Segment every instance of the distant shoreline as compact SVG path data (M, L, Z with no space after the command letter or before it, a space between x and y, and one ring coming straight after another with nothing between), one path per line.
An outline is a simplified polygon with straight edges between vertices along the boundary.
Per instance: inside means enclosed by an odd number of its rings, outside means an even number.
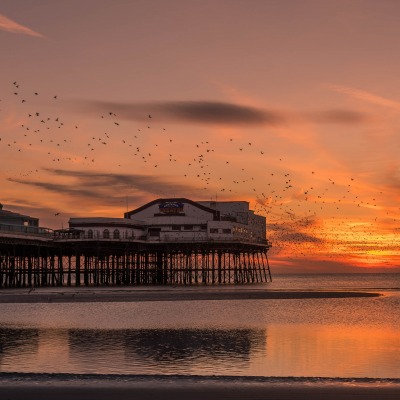
M325 290L321 291L313 290L276 290L236 287L202 287L197 286L189 287L160 287L154 288L148 287L79 287L41 288L29 289L25 288L17 289L0 289L0 303L68 303L91 302L136 302L169 301L214 300L257 300L280 299L315 299L338 298L371 297L380 297L381 293L365 291L333 291Z
M394 400L400 397L400 379L358 379L332 378L312 378L236 377L200 376L155 376L105 375L43 374L32 374L0 373L0 398L24 399L28 396L30 400L54 400L86 399L107 400L111 399L122 400L134 399L170 400L191 399L195 400L246 399L263 399L288 400L296 399L319 400L323 398L327 400L351 400L355 399Z

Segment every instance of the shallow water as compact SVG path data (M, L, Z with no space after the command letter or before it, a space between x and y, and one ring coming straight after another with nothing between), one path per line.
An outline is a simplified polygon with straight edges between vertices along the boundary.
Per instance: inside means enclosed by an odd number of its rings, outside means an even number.
M127 374L164 374L209 375L372 378L400 378L400 274L341 274L337 275L304 275L278 276L265 287L269 290L361 290L378 291L384 295L380 297L321 299L269 300L184 301L127 303L85 303L1 304L0 323L0 372ZM194 290L225 290L207 287Z

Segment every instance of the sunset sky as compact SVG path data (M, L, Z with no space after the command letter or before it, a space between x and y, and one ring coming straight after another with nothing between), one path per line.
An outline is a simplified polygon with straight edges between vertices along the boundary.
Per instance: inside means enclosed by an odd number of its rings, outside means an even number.
M282 0L276 1L164 0L3 0L0 4L0 127L1 181L0 201L6 209L38 217L42 226L57 228L68 226L69 217L88 216L122 217L124 213L158 197L186 197L193 200L247 200L254 211L267 217L267 237L274 244L269 256L273 272L351 272L374 271L399 272L400 190L400 51L400 2L385 0Z

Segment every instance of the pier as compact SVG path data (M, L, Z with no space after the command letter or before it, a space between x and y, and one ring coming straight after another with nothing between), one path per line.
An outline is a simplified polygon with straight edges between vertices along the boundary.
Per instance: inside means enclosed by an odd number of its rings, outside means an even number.
M248 202L195 202L188 199L157 199L125 214L123 218L87 217L70 219L68 228L56 230L39 227L38 219L7 211L0 210L6 223L0 222L0 288L27 287L134 285L196 285L251 284L272 281L267 253L271 246L266 239L265 217L256 215L250 210Z
M268 282L272 280L267 254L269 244L262 245L223 241L186 243L182 242L158 243L149 243L137 240L116 240L58 239L54 237L44 236L7 235L0 236L0 287L31 287L54 286L147 285L242 284Z

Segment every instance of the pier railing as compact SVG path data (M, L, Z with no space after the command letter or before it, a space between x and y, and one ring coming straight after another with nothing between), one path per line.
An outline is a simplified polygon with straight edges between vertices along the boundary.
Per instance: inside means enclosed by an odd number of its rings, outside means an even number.
M119 237L113 237L105 238L98 235L91 236L81 231L65 230L61 233L48 228L41 227L6 224L0 224L0 236L13 238L18 237L22 237L27 239L32 238L38 238L50 242L75 242L79 241L84 242L105 242L109 243L132 242L137 242L153 244L169 244L212 243L242 243L258 245L269 247L271 246L270 241L257 238L248 238L241 236L225 236L213 237L196 235L178 236L163 235L162 237L156 237L149 235L132 236L122 235Z
M135 236L115 238L103 238L99 236L93 237L89 237L86 235L82 235L78 237L55 237L54 241L68 242L69 241L106 242L112 242L116 243L121 242L138 242L166 244L171 243L246 243L270 246L270 242L268 240L254 239L248 239L241 237L210 238L204 237L187 237L173 238L175 237L158 238L142 236L134 237Z
M52 238L53 236L53 230L48 228L24 225L20 225L6 224L0 223L0 234L10 235L15 236L15 235L20 236L34 236Z

